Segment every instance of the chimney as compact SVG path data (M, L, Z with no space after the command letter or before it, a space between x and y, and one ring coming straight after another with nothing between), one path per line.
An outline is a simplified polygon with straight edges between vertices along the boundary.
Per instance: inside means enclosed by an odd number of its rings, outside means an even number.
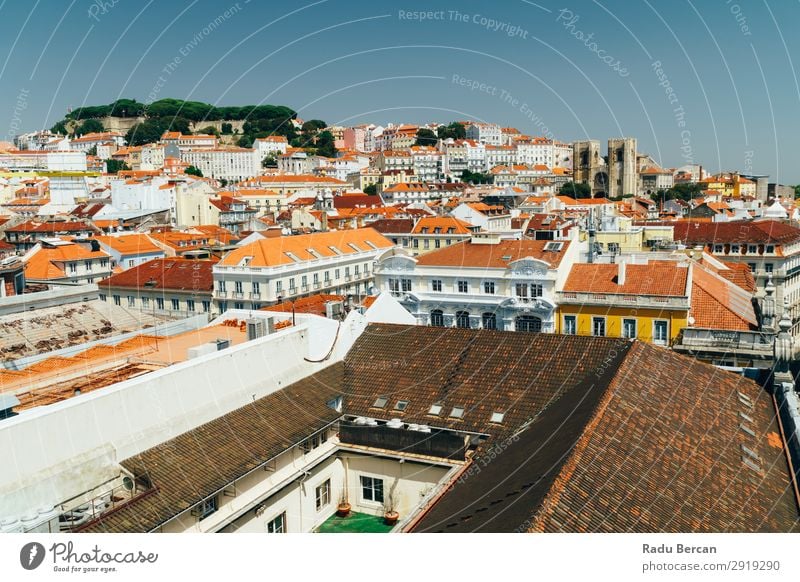
M589 221L588 230L589 240L588 263L593 263L596 244L596 234L594 220L594 209L590 209L589 214Z
M624 260L623 260L618 263L617 285L621 286L625 284L626 272L626 264Z
M321 229L324 233L328 231L328 217L327 212L323 211L322 214Z

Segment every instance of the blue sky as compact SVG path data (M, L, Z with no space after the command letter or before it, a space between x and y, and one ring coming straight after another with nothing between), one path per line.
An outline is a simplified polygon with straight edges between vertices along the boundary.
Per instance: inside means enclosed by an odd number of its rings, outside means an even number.
M795 28L800 19L800 1L615 0L562 2L511 0L487 2L297 0L284 2L190 0L186 2L115 0L0 0L0 125L3 134L49 127L71 106L108 103L121 96L148 102L149 98L174 97L228 105L269 103L289 105L304 119L319 118L333 124L442 121L473 118L514 126L531 135L548 133L562 140L635 136L640 148L669 168L693 161L712 171L733 169L768 174L780 183L800 183L794 140L800 133L800 87L795 66L800 66L800 45Z

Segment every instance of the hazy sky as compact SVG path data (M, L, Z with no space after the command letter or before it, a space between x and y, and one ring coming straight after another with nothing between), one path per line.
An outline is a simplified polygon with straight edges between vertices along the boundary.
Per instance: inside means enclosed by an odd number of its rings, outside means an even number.
M319 118L333 124L441 121L472 118L513 126L526 133L551 135L563 140L637 136L640 151L649 153L668 168L695 161L712 171L734 169L765 174L782 183L800 183L795 142L800 133L800 87L795 67L800 65L800 2L793 0L748 1L706 0L501 1L485 2L300 0L287 2L248 1L0 0L0 125L3 141L15 133L49 127L70 107L108 103L121 96L146 102L166 96L228 105L267 103L290 105L304 119Z

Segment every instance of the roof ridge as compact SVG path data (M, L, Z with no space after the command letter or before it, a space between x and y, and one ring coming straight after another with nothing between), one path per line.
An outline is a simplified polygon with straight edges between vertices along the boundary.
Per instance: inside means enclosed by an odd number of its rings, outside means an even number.
M628 343L622 353L617 355L616 361L608 362L608 366L598 378L598 383L604 378L608 379L603 394L600 398L589 420L584 426L580 436L572 449L568 454L568 458L562 463L556 476L529 523L528 531L543 531L544 520L549 509L557 506L566 486L575 470L579 467L582 456L588 446L592 430L598 425L615 394L615 382L624 363L636 346L644 345L635 340ZM597 383L586 391L587 395Z

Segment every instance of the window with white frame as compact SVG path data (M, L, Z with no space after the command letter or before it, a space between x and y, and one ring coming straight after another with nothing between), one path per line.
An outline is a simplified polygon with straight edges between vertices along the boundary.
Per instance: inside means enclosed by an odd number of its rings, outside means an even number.
M577 332L576 316L572 315L564 315L564 333L568 335L575 335Z
M631 319L625 318L627 319L623 319L623 337L628 339L632 339L636 338L637 334L636 327L636 320L631 318Z
M592 317L592 335L601 337L606 335L606 321L604 317Z
M493 281L485 281L484 284L484 293L487 294L495 294L495 282Z
M653 343L660 345L666 345L668 342L668 322L663 320L657 320L653 322Z
M432 279L432 291L437 292L441 292L442 290L442 281L438 279L434 279L433 281Z
M362 500L367 502L382 503L384 502L384 493L383 480L381 479L362 475L360 478L360 482L362 495Z
M469 281L463 280L458 280L457 285L459 294L460 293L467 293L469 289L468 282Z
M316 510L319 511L330 504L331 483L329 479L325 481L315 489L315 498Z
M286 526L286 513L284 512L279 515L267 523L266 528L267 533L287 533Z

